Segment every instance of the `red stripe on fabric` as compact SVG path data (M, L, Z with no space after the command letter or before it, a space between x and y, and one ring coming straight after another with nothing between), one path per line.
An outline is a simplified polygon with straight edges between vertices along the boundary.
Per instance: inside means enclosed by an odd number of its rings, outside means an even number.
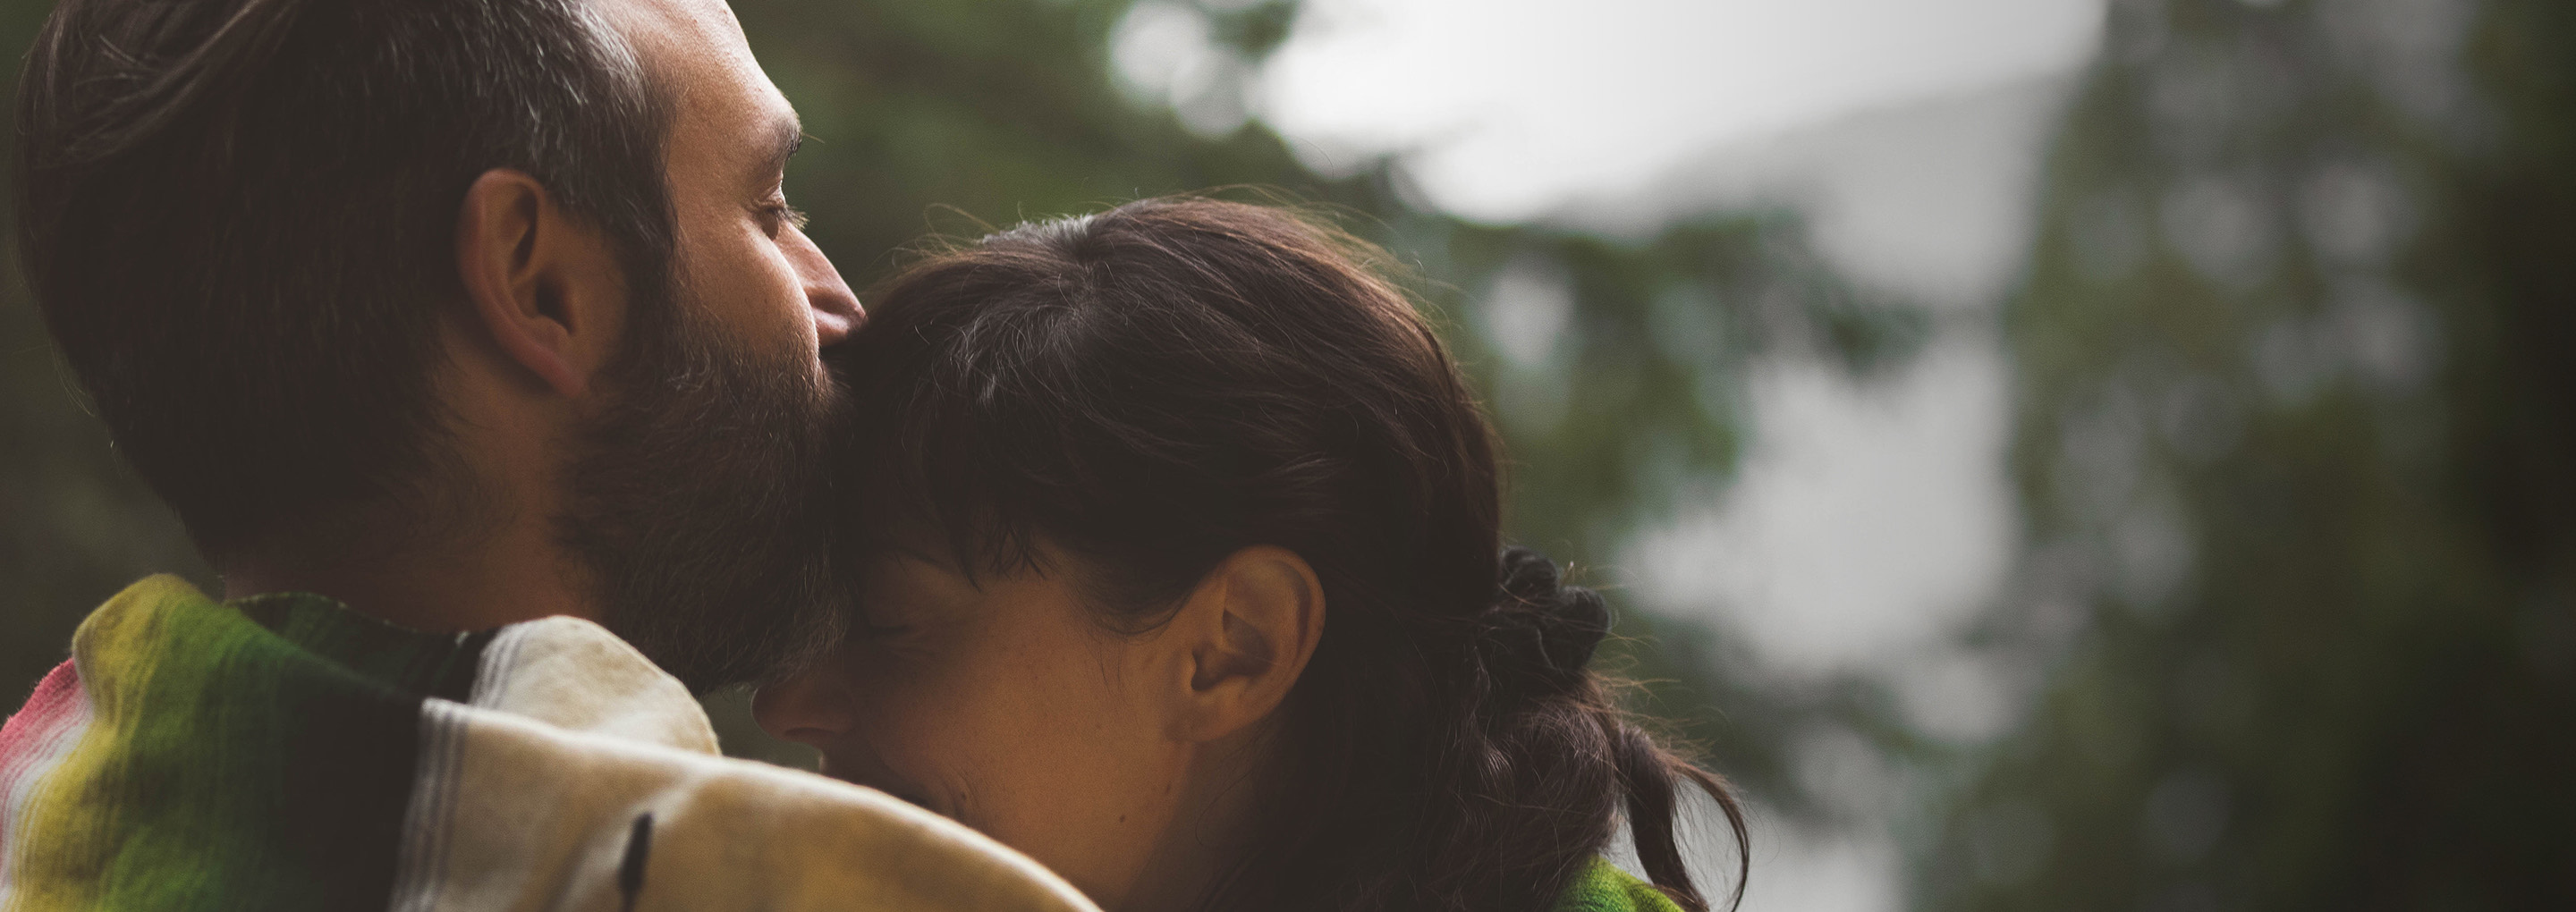
M57 745L66 728L79 723L85 698L73 660L65 660L45 676L23 707L0 726L0 871L6 870L13 817L20 804L18 791L32 786L33 765L62 757Z
M68 659L54 668L38 685L24 706L0 728L0 782L5 782L44 745L49 744L54 731L71 717L83 696L74 662Z

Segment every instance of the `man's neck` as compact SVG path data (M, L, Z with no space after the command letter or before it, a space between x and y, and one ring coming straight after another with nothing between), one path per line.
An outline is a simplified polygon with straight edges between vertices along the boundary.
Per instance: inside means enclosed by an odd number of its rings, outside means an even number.
M566 615L599 620L602 613L581 584L580 572L538 523L513 523L462 542L422 544L352 556L351 548L278 548L226 561L221 574L227 599L274 592L308 592L336 599L357 612L400 626L430 632L455 632L487 629L549 616Z

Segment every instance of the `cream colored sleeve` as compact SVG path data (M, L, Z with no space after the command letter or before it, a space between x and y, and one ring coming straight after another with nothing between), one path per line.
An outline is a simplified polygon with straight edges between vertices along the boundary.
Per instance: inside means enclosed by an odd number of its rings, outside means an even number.
M771 910L978 910L1060 912L1097 909L1070 886L1032 861L963 826L873 790L807 773L717 756L715 735L687 690L619 638L589 621L556 617L505 627L485 649L468 704L429 699L421 711L421 746L390 907L397 912L577 910L581 912Z
M1094 909L1078 892L1041 866L971 830L875 791L801 772L562 729L519 717L434 700L423 715L423 768L416 783L391 907L399 912L478 910L614 912L621 910L1022 910L1052 912Z

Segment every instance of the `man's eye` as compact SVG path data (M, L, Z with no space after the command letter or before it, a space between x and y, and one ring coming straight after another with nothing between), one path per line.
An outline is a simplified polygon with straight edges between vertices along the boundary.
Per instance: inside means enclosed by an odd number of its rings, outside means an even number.
M782 201L767 203L760 209L765 231L774 238L787 227L791 226L801 230L806 227L810 219L806 213Z

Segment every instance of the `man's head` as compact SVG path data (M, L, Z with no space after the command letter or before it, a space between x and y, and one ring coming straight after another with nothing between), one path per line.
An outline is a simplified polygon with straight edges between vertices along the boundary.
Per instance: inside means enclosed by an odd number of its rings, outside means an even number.
M20 98L22 254L50 328L124 454L171 505L218 567L255 559L356 560L470 536L539 510L609 623L695 685L758 674L794 641L798 618L829 616L810 604L821 553L808 518L814 423L829 398L815 349L845 333L858 307L777 193L797 132L792 112L759 70L719 0L61 0L30 56Z

